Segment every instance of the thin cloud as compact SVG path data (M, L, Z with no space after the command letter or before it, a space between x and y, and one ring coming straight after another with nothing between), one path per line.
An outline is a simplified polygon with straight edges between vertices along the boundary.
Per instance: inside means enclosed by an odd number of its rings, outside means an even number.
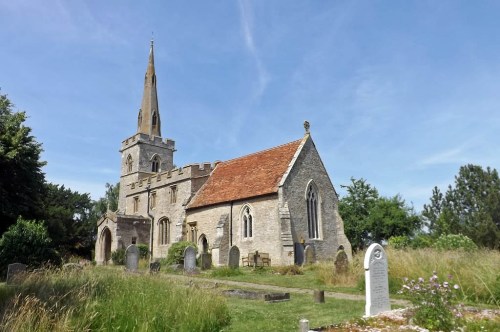
M464 152L462 148L454 148L448 150L442 151L428 157L420 161L420 166L428 166L444 164L454 164L452 163L461 164L467 159L463 157L463 152Z
M260 98L264 92L270 80L270 76L267 71L258 53L257 49L255 45L253 34L253 14L251 5L248 0L239 0L240 9L241 23L246 46L250 54L254 60L256 64L258 75L258 87L256 95L257 98Z

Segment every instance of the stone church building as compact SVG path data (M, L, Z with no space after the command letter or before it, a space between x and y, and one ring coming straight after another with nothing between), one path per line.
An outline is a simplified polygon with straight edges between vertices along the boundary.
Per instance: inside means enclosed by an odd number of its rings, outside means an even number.
M199 252L211 252L214 266L227 265L229 247L237 246L243 258L256 251L268 254L273 265L303 264L304 258L304 247L315 260L332 260L341 245L351 257L351 246L344 233L343 222L338 212L338 197L319 155L310 133L308 122L304 125L306 132L302 138L279 146L223 162L194 164L174 168L173 156L175 151L175 141L161 137L161 123L158 105L153 46L152 42L145 76L143 97L137 120L137 133L121 142L121 172L118 210L114 212L108 211L98 222L95 259L98 264L107 264L111 258L111 252L134 243L148 244L154 259L165 258L171 244L183 240L196 242Z

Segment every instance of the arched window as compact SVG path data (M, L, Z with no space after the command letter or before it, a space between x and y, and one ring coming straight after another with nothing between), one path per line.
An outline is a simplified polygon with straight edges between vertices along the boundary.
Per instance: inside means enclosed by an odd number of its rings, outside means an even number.
M142 124L142 111L140 108L138 116L138 128L139 130Z
M320 237L319 230L319 221L318 206L319 200L317 191L315 185L311 182L308 186L306 194L307 209L308 229L309 238L316 239Z
M157 125L157 115L156 111L153 112L152 121L152 125L155 126Z
M151 163L151 171L154 172L158 172L160 171L160 167L161 161L157 154L152 158Z
M244 209L243 214L243 237L246 238L252 238L253 236L253 217L250 209L247 205Z
M128 173L132 172L132 168L133 162L131 155L128 155L126 161L126 168Z
M170 243L171 232L170 227L171 224L168 218L164 218L159 221L159 241L160 245L165 245Z

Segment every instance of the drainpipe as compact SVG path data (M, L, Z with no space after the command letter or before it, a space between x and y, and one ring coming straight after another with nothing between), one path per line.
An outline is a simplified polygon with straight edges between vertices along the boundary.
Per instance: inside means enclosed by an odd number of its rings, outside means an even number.
M150 263L154 262L153 261L153 246L154 242L153 238L154 232L154 217L150 212L150 193L151 189L149 183L146 188L147 190L147 214L150 219L151 224L150 225L150 243L149 247L150 251Z
M233 243L233 234L232 227L233 211L233 203L231 200L230 211L230 242L230 247L232 247Z

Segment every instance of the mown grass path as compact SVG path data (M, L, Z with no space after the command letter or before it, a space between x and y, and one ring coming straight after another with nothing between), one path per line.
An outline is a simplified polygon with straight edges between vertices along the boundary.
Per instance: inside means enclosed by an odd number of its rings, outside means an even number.
M161 274L161 276L169 279L187 283L199 283L207 285L217 285L236 286L240 288L263 290L277 292L285 292L301 294L308 294L313 295L314 289L285 287L272 285L259 284L246 282L199 277L186 275L168 274ZM325 297L340 299L345 300L364 301L366 296L335 292L325 291ZM402 306L411 306L409 301L397 299L391 299L391 304Z

